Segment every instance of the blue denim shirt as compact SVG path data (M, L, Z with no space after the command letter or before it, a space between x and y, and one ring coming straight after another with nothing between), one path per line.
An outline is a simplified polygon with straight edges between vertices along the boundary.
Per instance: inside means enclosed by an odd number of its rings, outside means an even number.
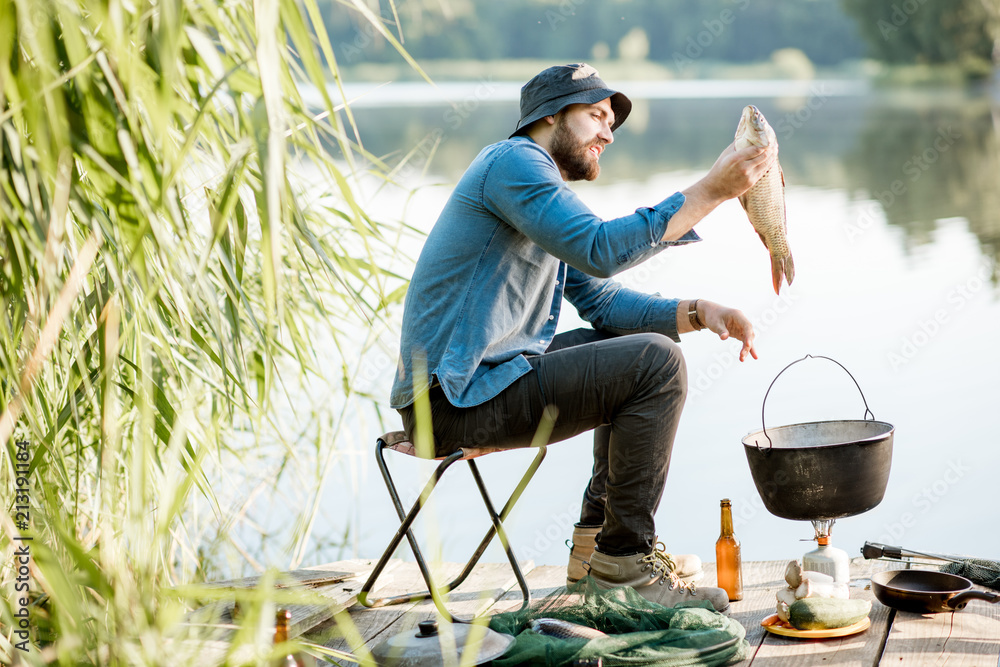
M701 240L692 230L678 241L661 242L670 218L682 205L685 197L678 192L652 208L639 208L632 214L606 222L593 213L567 186L550 154L529 138L518 136L484 148L461 178L425 242L405 298L399 361L390 404L397 409L413 403L414 359L433 382L439 382L448 400L457 407L471 407L491 399L532 368L524 355L542 354L553 339L564 296L593 327L618 333L659 332L679 341L676 326L677 301L628 289L607 278L650 258L667 246Z

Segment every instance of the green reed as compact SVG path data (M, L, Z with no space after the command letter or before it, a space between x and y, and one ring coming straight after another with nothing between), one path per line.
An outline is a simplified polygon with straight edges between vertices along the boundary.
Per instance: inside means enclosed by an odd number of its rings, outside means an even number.
M218 496L218 483L233 460L248 466L276 452L278 477L294 467L304 445L324 452L327 467L351 420L357 358L371 342L356 331L383 326L386 308L402 297L404 280L384 269L395 255L401 223L371 219L358 195L360 178L389 173L385 164L362 149L350 109L339 104L343 96L333 47L323 28L317 0L0 0L0 370L0 495L5 501L0 523L0 661L30 664L202 664L177 652L184 614L200 600L173 587L249 564L264 568L232 533L253 493L239 502ZM13 556L19 535L31 537L31 651L14 648L10 629L18 607ZM317 377L343 376L329 406L309 415L310 428L288 428L289 393ZM288 509L295 526L286 567L300 564L310 542L324 476L313 477L307 504ZM31 449L31 527L15 527L11 500L18 440ZM398 47L391 31L359 0L352 0L334 11L355 11ZM318 331L342 362L332 369L313 346ZM301 92L307 86L319 93L320 108L308 106ZM262 631L238 639L258 642Z

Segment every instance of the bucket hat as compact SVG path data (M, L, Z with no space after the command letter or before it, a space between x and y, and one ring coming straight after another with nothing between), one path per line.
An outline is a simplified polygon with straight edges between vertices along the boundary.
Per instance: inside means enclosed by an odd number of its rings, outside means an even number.
M584 63L577 63L547 68L527 82L521 89L520 98L520 106L521 116L511 137L521 134L529 125L537 120L557 113L566 106L576 103L592 104L610 97L614 118L613 131L623 124L631 109L632 103L625 95L608 87L599 76L596 68Z

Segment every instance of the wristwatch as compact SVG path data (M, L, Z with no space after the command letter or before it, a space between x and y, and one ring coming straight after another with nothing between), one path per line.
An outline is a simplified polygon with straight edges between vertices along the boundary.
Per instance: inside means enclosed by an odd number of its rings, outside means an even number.
M697 306L700 299L695 299L689 302L688 315L689 321L694 330L700 330L706 328L706 326L701 320L697 310Z

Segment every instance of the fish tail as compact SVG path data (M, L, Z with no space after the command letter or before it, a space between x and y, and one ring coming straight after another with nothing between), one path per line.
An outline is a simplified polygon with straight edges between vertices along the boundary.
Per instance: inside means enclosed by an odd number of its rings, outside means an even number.
M794 278L794 262L790 253L782 257L782 256L771 255L771 262L773 287L776 294L780 294L780 288L783 277L787 282L787 284L791 284Z

